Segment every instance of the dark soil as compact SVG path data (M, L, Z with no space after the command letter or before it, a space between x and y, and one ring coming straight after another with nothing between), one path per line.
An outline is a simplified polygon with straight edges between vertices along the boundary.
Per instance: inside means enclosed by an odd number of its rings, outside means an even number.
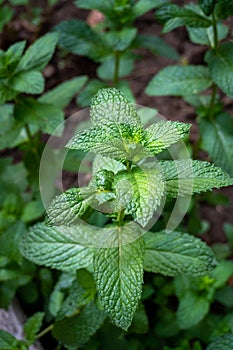
M41 1L30 1L31 6L27 7L27 14L24 7L17 7L14 19L7 27L4 32L4 36L1 38L2 48L5 49L12 43L19 40L26 39L29 43L34 41L38 37L52 29L57 24L61 21L73 18L86 19L89 13L88 11L78 9L74 6L72 1L60 0L53 8L46 8L47 1L39 0ZM162 68L173 63L172 61L164 57L156 56L145 50L140 52L143 57L136 64L133 73L127 78L135 95L137 103L141 105L155 108L167 119L187 122L192 124L190 139L194 145L198 138L198 129L196 123L196 116L192 107L186 104L181 98L173 97L150 97L145 94L145 88L153 76ZM53 59L46 69L44 74L47 79L46 90L70 78L81 75L87 75L91 78L95 78L96 64L90 60L84 57L69 55L63 57L59 51L58 51ZM210 228L206 236L207 242L224 241L223 226L223 222L229 222L233 224L233 217L232 213L233 205L233 193L232 188L221 189L221 193L229 196L231 203L229 207L218 206L214 207L204 203L201 204L201 217L210 222ZM182 59L192 64L202 64L206 48L191 44L188 40L188 35L184 28L179 28L163 36L164 39L177 50ZM140 33L147 33L159 36L161 35L161 26L155 22L154 12L152 11L139 19L136 23ZM39 26L33 24L31 20L34 16L33 9L41 5L42 11L41 18ZM66 111L66 115L69 116L81 108L73 102ZM233 102L230 98L223 97L228 111L233 111ZM209 160L203 152L198 155L199 159ZM72 175L66 175L70 177L70 182L74 182Z

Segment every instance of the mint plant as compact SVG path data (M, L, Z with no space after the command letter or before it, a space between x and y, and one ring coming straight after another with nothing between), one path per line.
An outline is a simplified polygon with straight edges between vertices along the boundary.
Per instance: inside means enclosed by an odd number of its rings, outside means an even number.
M79 0L74 4L81 9L94 10L100 11L104 16L104 20L99 26L91 27L84 21L76 19L61 22L54 29L59 32L59 46L63 49L76 55L86 56L98 63L97 74L98 78L89 82L85 90L79 96L77 101L82 107L89 106L91 97L101 88L105 87L111 84L125 92L129 97L134 98L127 81L121 80L131 73L134 67L134 63L138 56L134 51L139 48L144 48L148 49L154 53L168 57L174 60L178 58L176 51L160 38L152 35L140 35L134 24L135 20L150 10L159 7L165 1L147 1L115 0L111 2L90 0L87 1Z
M22 254L28 259L39 265L44 265L64 271L54 293L54 297L60 295L62 288L69 289L67 299L60 301L58 307L52 308L55 320L48 328L54 336L69 348L85 343L101 325L107 315L115 325L125 330L130 327L141 298L144 270L168 276L188 276L192 278L208 274L216 265L216 261L210 248L199 239L182 232L153 231L154 217L167 199L190 195L233 184L233 179L221 169L210 163L196 160L157 160L156 155L181 139L188 133L190 125L182 123L161 120L144 129L140 116L131 102L120 92L113 88L101 89L92 100L90 113L93 126L74 135L67 145L68 149L76 149L94 153L93 176L88 185L82 188L72 188L55 198L47 208L45 221L32 226L22 240L20 246ZM101 227L91 225L93 215L100 215L105 218L105 224Z
M14 157L6 157L0 160L0 185L1 189L0 208L0 307L8 307L18 290L28 285L35 291L35 276L38 275L35 266L24 259L20 253L18 245L21 237L27 230L27 226L43 217L44 210L39 191L39 166L44 144L41 140L41 132L51 134L64 120L64 108L85 82L87 78L83 76L74 78L59 85L42 95L44 91L45 80L42 72L54 53L58 38L56 33L48 33L37 40L25 50L26 46L26 41L17 42L9 47L6 51L0 50L0 121L1 125L0 136L0 150L7 153L9 149L14 156L21 157L16 165ZM51 283L52 277L51 271L41 269L39 273L40 284ZM55 153L50 159L55 165L56 159Z
M146 94L159 96L166 95L180 96L195 108L197 115L197 121L199 126L200 138L197 144L194 148L194 153L197 154L200 148L206 151L214 162L223 168L232 176L233 172L232 164L233 164L232 142L233 136L233 123L231 115L225 108L221 98L223 94L232 97L233 85L232 76L232 59L233 47L232 42L228 39L229 28L223 21L233 14L231 2L226 0L212 1L200 1L196 4L191 3L181 7L172 3L163 5L156 13L156 18L164 24L163 32L166 33L180 26L185 26L188 32L189 38L191 42L197 45L204 45L207 49L205 56L205 62L201 65L175 65L169 66L161 70L149 83L146 89Z

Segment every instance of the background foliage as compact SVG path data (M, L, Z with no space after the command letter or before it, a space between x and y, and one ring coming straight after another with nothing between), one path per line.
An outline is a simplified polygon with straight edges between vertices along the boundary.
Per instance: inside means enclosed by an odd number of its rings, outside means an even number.
M104 349L111 348L176 350L231 349L233 342L233 298L232 275L233 227L231 217L224 215L232 197L230 191L199 193L215 187L230 185L233 174L233 121L231 113L233 90L232 2L228 0L200 0L193 3L161 0L151 1L116 0L112 1L78 0L73 2L71 11L78 14L76 19L70 15L51 21L53 13L57 14L63 2L55 0L35 3L24 0L1 1L0 21L1 39L0 62L0 187L0 306L6 309L14 298L18 299L28 318L24 326L25 339L19 340L4 330L0 330L0 349L27 349L39 338L46 349ZM39 165L46 141L56 128L56 135L60 136L63 131L59 126L70 113L91 104L91 99L99 90L110 86L120 90L123 97L122 112L129 101L139 101L139 95L133 77L148 51L152 52L156 74L147 79L143 93L149 106L152 100L165 104L164 96L173 96L172 100L192 110L192 124L197 125L197 135L192 143L187 136L189 125L179 122L180 116L176 115L176 122L161 121L144 130L132 108L128 108L132 123L124 127L124 117L117 116L121 133L120 137L109 120L108 110L102 121L103 111L99 112L98 99L92 100L92 128L82 131L70 141L65 167L69 171L67 187L72 187L72 177L83 157L83 151L93 151L98 154L93 166L95 191L88 189L71 189L53 199L45 217L39 189ZM89 218L113 237L126 231L129 236L135 234L136 226L123 226L131 218L144 226L159 203L164 180L166 182L167 198L162 217L144 238L124 246L121 254L117 247L92 251L86 247L93 233L79 225L81 242L77 242L73 227L78 217ZM183 195L189 194L189 173L178 190L177 179L187 165L186 161L171 162L165 149L183 137L192 157L205 162L193 161L193 192L199 194L193 197L186 216L175 232L166 234L164 230L178 192ZM151 172L145 167L141 173L135 166L129 176L125 169L146 157L140 150L139 144L159 157L164 178L159 178L159 171ZM89 209L93 199L101 204L113 201L115 194L118 206L130 203L125 216L106 217ZM197 61L184 57L173 47L171 38L178 37L183 34L190 47L202 49L202 57ZM223 223L214 240L211 235L213 230L207 218L201 216L203 206L212 206L223 211ZM157 34L141 31L141 22L149 16L158 27ZM85 19L92 9L103 13L102 20L94 25ZM121 142L137 145L137 152L122 151ZM119 254L122 259L121 286L117 285ZM145 187L144 175L150 176L150 185L157 183L152 192ZM59 161L55 151L51 156L51 169ZM134 191L125 198L125 189L130 183ZM160 56L167 64L160 69L156 66ZM111 221L118 226L111 230L106 225ZM144 271L144 283L141 289L143 267ZM105 101L110 101L113 95L109 94ZM109 295L109 288L117 291ZM139 79L144 79L144 72Z

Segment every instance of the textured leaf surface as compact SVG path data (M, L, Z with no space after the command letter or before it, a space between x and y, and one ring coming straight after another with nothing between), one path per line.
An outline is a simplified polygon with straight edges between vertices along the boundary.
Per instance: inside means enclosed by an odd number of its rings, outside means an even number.
M149 83L146 89L146 93L149 95L157 95L155 96L169 95L180 96L197 94L202 91L206 89L211 85L212 81L210 76L209 71L205 66L197 65L191 65L187 66L169 66L161 70Z
M121 209L125 208L127 213L130 213L138 223L145 227L152 217L156 210L159 206L161 202L162 198L164 194L164 182L159 169L155 167L151 169L135 167L131 172L123 172L117 177L116 177L114 186L115 188L117 204L120 210Z
M15 90L19 92L23 92L31 94L39 94L43 92L44 88L44 79L41 73L36 71L28 71L24 72L25 71L21 72L12 77L14 78L10 79L9 84L13 90Z
M21 252L26 258L40 265L44 265L63 270L74 270L88 266L92 263L93 251L90 247L92 243L91 241L92 237L92 230L86 225L81 225L70 227L49 227L42 223L39 223L31 228L27 234L23 238L21 242Z
M119 228L119 233L118 237L119 241L119 246L114 248L108 248L96 249L94 257L94 275L100 299L106 312L110 318L117 326L127 330L131 323L141 295L142 284L143 280L143 267L144 245L142 239L138 239L131 243L126 245L120 245L124 234L124 226L119 227Z
M91 115L91 119L94 125L105 126L108 124L112 125L113 123L117 125L122 124L141 126L140 118L136 111L134 104L129 101L126 96L121 93L121 92L114 88L105 88L107 89L102 89L96 94L92 100L91 105L91 109L90 113Z
M91 197L96 193L92 190L87 188L78 189L80 188L71 188L62 194L55 197L49 206L46 210L46 219L47 223L58 226L63 225L71 225L84 215L90 207L89 208Z
M175 276L180 274L184 274L192 276L205 275L208 271L212 270L216 263L211 249L203 242L199 239L184 233L174 232L167 233L163 232L156 233L152 232L148 232L144 237L145 243L145 251L144 270L171 276Z
M214 120L200 119L199 122L199 126L202 139L202 148L207 151L211 158L217 165L221 167L226 171L233 177L233 118L227 113L223 114L223 113L216 116Z
M54 29L59 32L59 46L74 54L83 56L82 55L90 57L95 60L98 61L106 55L110 53L110 50L99 35L87 25L84 21L78 20L71 20L67 21L64 21L58 24Z
M186 25L192 27L208 27L211 25L211 21L207 18L188 8L182 8L174 4L168 4L163 6L157 11L156 16L160 21L165 22L166 22L163 31L165 33L170 31L180 26Z
M189 291L180 300L177 312L177 317L178 323L181 329L186 329L190 328L200 322L208 312L209 310L209 302L205 298L194 293L190 291Z
M74 78L64 82L60 84L39 98L39 102L53 104L62 109L66 107L69 103L75 94L77 94L87 80L87 76L81 76Z
M40 329L42 325L42 322L44 317L44 313L42 312L37 312L31 317L30 317L24 325L24 331L26 339L32 344L35 341L36 335Z
M220 45L216 54L212 51L207 52L205 58L208 64L213 81L220 87L222 91L228 95L228 96L233 97L233 42L229 42Z
M212 343L207 347L207 350L233 350L233 334L225 334L224 336L220 337Z
M77 133L73 136L66 146L71 149L77 149L85 151L91 151L103 155L103 156L113 158L120 161L129 160L135 161L139 160L149 153L140 143L143 133L143 129L134 125L124 124L117 124L113 122L107 122L109 123L102 126L96 126Z
M122 163L110 158L99 155L97 155L94 160L93 163L93 174L97 173L100 170L104 169L108 171L112 171L115 174L122 170L126 170L126 168Z
M85 344L90 338L99 328L102 324L105 318L104 313L91 301L80 313L80 314L73 317L70 317L60 321L55 322L54 327L52 332L55 338L64 344L74 347L79 347Z
M101 248L118 248L120 244L121 245L123 246L133 242L141 238L142 234L142 230L141 228L137 223L133 221L129 221L122 226L117 226L114 224L108 226L100 229L98 233L98 235L96 235L95 246Z
M199 193L207 191L213 188L220 188L220 187L233 185L233 179L229 177L229 175L219 168L210 163L196 160L181 160L179 161L162 161L159 163L161 167L163 175L165 179L166 183L166 190L167 196L175 198L178 196L176 195L183 196L190 195L194 193Z
M149 149L151 153L156 154L167 148L174 143L175 143L185 136L189 131L191 125L179 122L165 121L161 120L147 128L144 138L144 146Z
M56 45L58 40L58 36L57 33L48 33L37 40L29 47L23 56L17 68L17 71L31 70L35 70L39 71L43 70L51 58L55 50Z

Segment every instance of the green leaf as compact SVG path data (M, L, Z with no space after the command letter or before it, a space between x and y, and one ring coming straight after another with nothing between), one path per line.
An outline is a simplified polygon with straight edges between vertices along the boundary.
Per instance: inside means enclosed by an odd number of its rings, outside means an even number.
M93 97L98 91L99 89L106 88L106 83L103 82L96 79L89 81L86 86L79 94L78 99L77 97L77 102L81 107L85 107L89 106Z
M208 346L206 350L233 350L233 334L226 334L220 337Z
M146 129L146 132L144 136L144 141L143 143L146 148L150 150L151 153L156 154L167 148L171 145L175 143L185 136L189 131L191 124L187 124L179 122L175 122L160 120Z
M200 7L205 14L205 15L209 16L214 10L214 8L216 4L219 1L217 0L198 0L198 3Z
M146 35L140 34L142 35L138 35L134 43L137 47L149 49L153 54L163 56L169 58L173 60L177 60L179 57L177 51L164 40L158 37L151 35Z
M64 344L69 346L73 346L76 348L84 345L90 338L101 326L105 318L104 314L92 301L79 313L81 314L71 317L63 319L65 320L58 321L54 323L54 327L52 331L53 336L58 340Z
M208 51L205 57L205 59L208 64L210 71L211 76L214 82L219 86L221 90L229 96L233 98L233 43L229 42L220 45L216 54L214 51Z
M17 92L9 87L3 83L3 84L0 85L0 104L2 104L6 102L7 101L9 101L14 100L18 93L19 92Z
M103 169L110 171L111 171L115 174L122 170L126 170L126 168L122 163L110 158L99 155L98 155L94 158L93 165L93 174L95 174L99 171Z
M19 278L20 274L21 274L19 270L18 269L10 268L0 268L0 281L2 281L0 282L13 280Z
M214 256L211 249L203 242L199 239L184 233L176 232L171 232L167 233L162 231L157 233L153 232L149 232L144 236L145 244L145 251L144 270L156 273L160 273L167 276L175 276L181 274L192 276L204 275L214 268L216 264Z
M54 198L49 206L46 210L46 222L50 225L57 225L55 226L67 225L69 226L74 224L76 222L77 224L79 218L83 217L86 213L90 207L91 199L96 192L95 190L86 188L72 188L59 195Z
M127 159L127 153L122 139L119 133L119 129L113 123L112 126L93 127L77 133L73 136L66 146L71 149L76 149L86 151L90 151L101 154L108 157L118 159L116 160L121 160Z
M39 94L43 92L44 88L44 79L41 73L36 71L30 70L28 71L22 71L13 76L9 81L9 86L14 90L21 92L32 94Z
M214 43L214 30L212 26L211 27L205 28L194 28L188 27L187 30L188 28L189 37L192 42L196 44L207 45L213 48L215 44ZM218 40L220 41L224 39L227 35L229 30L227 26L222 23L217 23Z
M216 116L213 120L209 120L205 118L199 119L199 126L202 142L202 148L207 151L211 158L217 165L222 167L226 171L233 177L233 119L229 114L225 113L221 113Z
M134 104L130 103L126 97L116 89L101 89L92 100L91 109L91 119L94 125L94 127L80 132L74 135L65 147L73 149L78 149L86 151L90 151L121 161L129 160L136 162L145 157L145 153L149 153L142 145L143 130L141 125L140 118L135 109Z
M220 18L224 19L228 17L229 16L233 15L233 4L231 0L218 0L217 4L216 5L216 13L218 18Z
M110 57L112 56L106 58L103 62L97 69L97 74L99 78L105 81L110 79L110 81L114 80L115 65L115 61L114 57ZM134 67L134 58L132 57L127 57L127 55L122 55L120 59L119 66L118 77L121 78L130 74L132 71Z
M220 288L224 286L232 275L233 273L233 262L228 260L222 260L212 272L211 275L212 278L214 278L214 287L216 288Z
M117 176L116 176L114 185L116 196L117 205L120 210L125 209L127 213L131 214L136 221L141 225L145 227L152 218L160 204L164 193L164 183L159 169L154 166L151 169L143 167L140 168L138 167L133 168L131 172L122 172Z
M14 14L14 10L11 7L7 6L1 6L0 17L0 29L1 33L4 27L12 18Z
M119 31L113 31L113 30L106 33L104 38L108 46L112 48L113 51L118 51L120 52L126 50L130 45L135 38L137 33L137 32L136 28L126 28L128 27L124 28Z
M110 10L112 6L110 5L113 5L109 3L104 1L94 0L77 0L73 2L75 3L75 5L80 8L90 10L98 10L101 12L106 13L104 12Z
M70 102L74 95L76 95L86 82L87 80L87 76L80 76L75 78L74 78L64 82L60 84L42 96L38 99L39 102L52 104L56 106L61 109L65 108Z
M56 129L62 124L64 117L62 110L56 106L52 104L48 104L39 102L32 98L26 97L20 99L20 100L16 102L15 107L14 113L17 120L29 125L34 126L41 130L45 133L52 134L56 132L57 136L61 132L60 128Z
M0 235L0 255L5 256L6 256L14 262L14 261L18 263L18 264L22 264L22 256L19 251L19 243L23 235L26 231L26 228L22 221L15 221L15 222L11 224L8 228L3 230ZM7 190L8 194L8 199L9 197L9 193Z
M114 88L108 88L99 90L92 100L90 113L93 124L97 126L106 126L106 124L110 124L115 123L117 127L120 124L125 124L139 126L141 125L140 118L136 111L134 104L129 101L126 96L121 93L121 92Z
M213 188L220 188L220 187L233 185L233 179L226 173L221 169L210 163L196 160L178 160L176 161L163 161L159 162L164 177L166 182L166 190L167 196L175 198L178 196L185 196L190 195L194 193L199 193L207 191Z
M58 24L55 28L56 31L59 32L59 46L67 51L77 55L86 56L90 57L94 60L99 61L105 56L112 52L103 40L101 36L89 27L84 21L78 20L70 20L68 21L64 21Z
M210 76L208 68L204 66L198 65L190 65L188 66L169 66L163 69L155 76L152 79L149 83L146 89L146 93L149 95L154 95L158 96L169 95L180 96L197 94L206 89L212 84L212 80Z
M0 331L0 346L1 350L10 350L17 349L17 344L18 342L16 338L14 337L9 333L5 331L1 330Z
M40 218L43 214L45 210L45 209L41 200L35 200L28 203L24 206L22 215L21 220L25 222L30 222Z
M224 223L224 232L226 236L228 241L233 248L233 224L229 223Z
M181 329L187 329L192 327L200 322L205 316L208 313L209 309L209 301L205 299L205 297L196 294L190 291L188 291L180 300L177 312L177 317L178 323Z
M169 2L169 0L140 0L136 2L133 8L133 11L135 18L142 16L142 15L151 10L159 7L163 5L167 2Z
M20 246L21 253L28 259L39 265L45 265L53 268L70 271L89 266L92 262L93 255L93 251L91 247L93 231L87 225L79 224L78 226L68 227L49 227L42 223L40 223L30 228L29 232L23 237Z
M45 312L37 312L27 320L27 321L24 325L24 332L27 342L28 340L30 344L33 344L36 339L36 335L40 329L41 328L43 319L45 314L43 313Z
M21 129L22 129L23 125L21 122L17 121L13 118L13 105L11 104L3 104L5 105L0 105L0 122L1 126L0 133L0 149L8 148L12 146L20 133Z
M143 278L143 267L144 247L143 240L140 238L129 244L123 245L121 244L124 234L124 226L120 226L115 228L118 230L118 246L114 248L106 248L96 249L94 256L94 275L100 299L106 312L110 318L117 326L127 330L131 323L139 301L141 294Z
M49 33L37 39L29 48L28 48L26 52L23 56L17 68L17 72L31 70L42 71L50 60L55 50L56 45L58 40L58 36L57 33Z
M207 18L188 8L182 8L174 4L169 4L162 6L156 13L156 15L157 19L163 22L166 22L162 33L166 33L180 26L188 26L197 28L200 27L207 27L211 26L211 21Z
M17 64L21 57L25 48L26 44L26 40L22 41L21 41L14 44L9 47L5 54L7 66L8 66L14 63L14 64L16 63Z
M138 334L144 334L148 332L149 330L149 323L146 311L143 304L141 303L136 311L130 328L129 331Z
M79 280L75 280L71 286L69 294L63 302L57 316L57 321L60 320L64 319L66 317L72 317L77 311L77 310L86 305L91 301L92 301L95 296L96 292L95 284L92 275L85 270L79 270L79 274L80 272L84 273L84 277L85 281L88 280L84 289Z

